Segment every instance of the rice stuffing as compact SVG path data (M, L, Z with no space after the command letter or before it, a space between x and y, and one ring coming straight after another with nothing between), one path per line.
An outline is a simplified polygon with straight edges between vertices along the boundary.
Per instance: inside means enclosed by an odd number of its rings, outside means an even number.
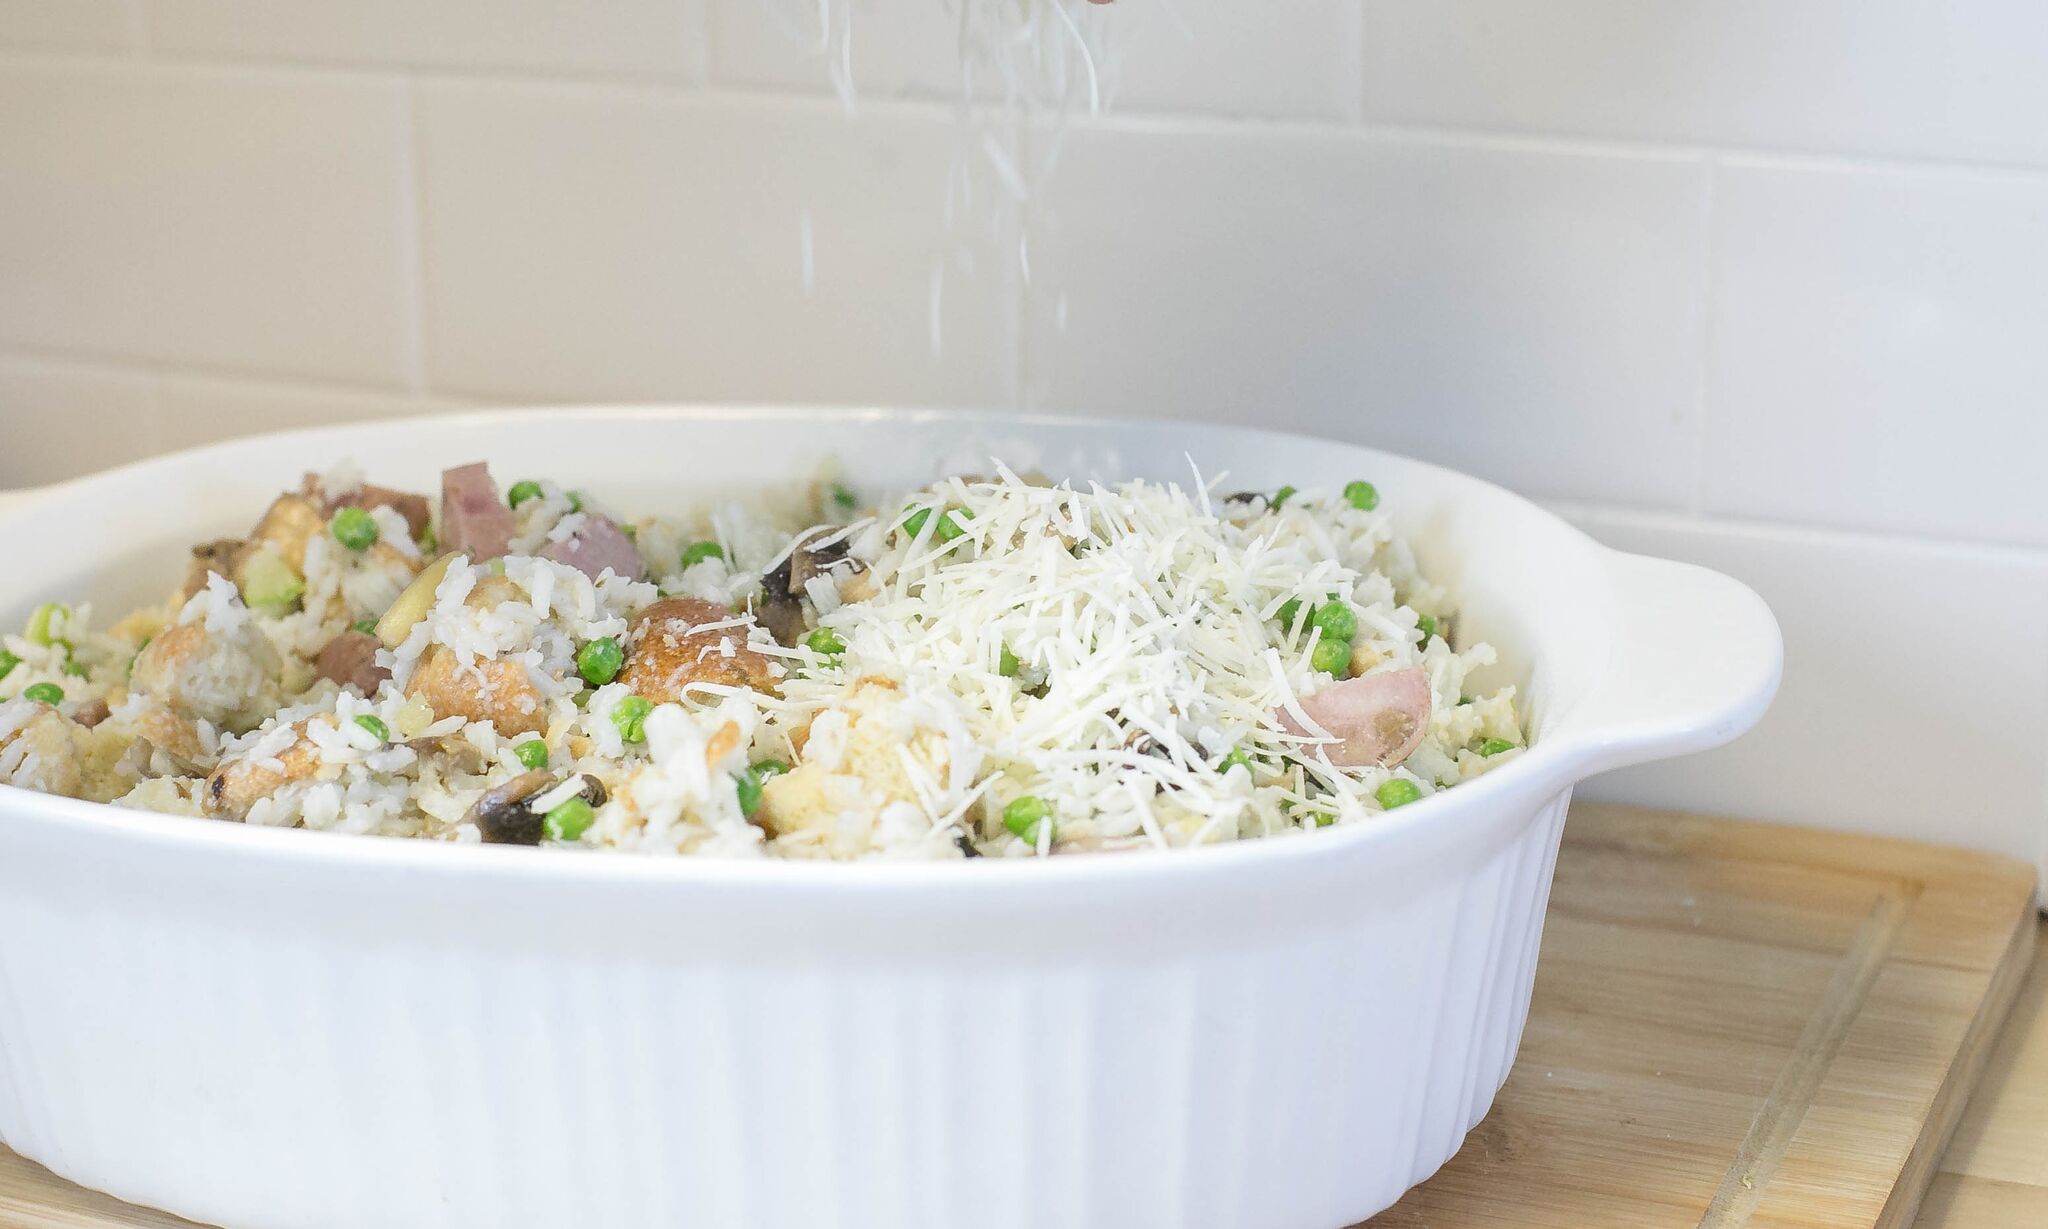
M447 471L439 500L369 485L352 466L313 476L271 504L248 536L197 545L179 593L96 631L90 606L45 605L0 646L0 783L169 815L356 834L682 855L824 859L1018 857L1202 845L1365 823L1515 758L1526 743L1512 686L1471 694L1470 675L1495 661L1485 643L1457 644L1451 596L1422 576L1371 486L1221 496L1204 485L1055 483L992 463L986 476L957 477L869 506L839 482L817 482L790 514L729 505L691 516L626 520L585 493L530 479L502 493L483 464Z

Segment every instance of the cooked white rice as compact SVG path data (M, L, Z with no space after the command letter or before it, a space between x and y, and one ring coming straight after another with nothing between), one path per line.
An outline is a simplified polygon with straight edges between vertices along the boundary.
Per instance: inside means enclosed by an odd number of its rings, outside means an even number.
M1192 846L1360 823L1513 759L1524 742L1512 687L1468 696L1468 675L1495 660L1486 644L1454 645L1451 596L1423 578L1377 499L1323 490L1221 501L1210 490L1146 483L1081 487L1028 480L996 464L987 478L952 478L859 515L829 487L810 518L767 517L736 506L630 526L652 577L598 576L541 557L608 519L590 497L544 482L515 508L509 554L483 563L459 554L415 585L431 556L393 508L373 507L377 546L354 550L326 532L301 543L303 592L263 609L217 572L191 595L93 632L90 608L47 607L27 631L0 640L0 782L164 813L361 834L734 857L953 858ZM1359 763L1333 758L1348 732L1323 728L1333 695L1393 693L1393 679L1414 680L1420 725ZM380 619L374 663L389 675L368 692L316 675L323 647ZM665 639L635 622L689 598L708 611ZM614 676L578 664L591 644L619 646L627 668ZM641 695L663 651L684 685ZM791 585L778 644L762 592ZM1399 734L1401 712L1378 701L1367 716ZM323 474L327 490L354 490L359 474ZM513 804L486 797L525 786Z

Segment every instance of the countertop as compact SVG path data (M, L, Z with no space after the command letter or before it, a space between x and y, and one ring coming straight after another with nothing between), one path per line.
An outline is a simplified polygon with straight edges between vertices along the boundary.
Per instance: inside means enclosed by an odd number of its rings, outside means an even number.
M1921 1208L1915 1229L2014 1229L2019 1226L2048 1225L2048 922L2043 923L2032 967Z

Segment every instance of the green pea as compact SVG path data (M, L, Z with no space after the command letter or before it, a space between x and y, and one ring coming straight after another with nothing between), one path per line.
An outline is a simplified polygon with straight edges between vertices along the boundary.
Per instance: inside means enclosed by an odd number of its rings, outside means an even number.
M351 631L360 634L374 634L379 621L371 617L356 621L351 626Z
M1317 607L1312 617L1311 624L1321 630L1325 639L1349 642L1356 633L1356 616L1348 603L1333 601Z
M1056 836L1056 826L1052 825L1050 805L1033 795L1023 795L1012 801L1004 808L1003 819L1005 828L1024 841L1035 846L1039 844L1042 830L1049 837Z
M726 559L724 551L718 543L709 541L693 543L684 550L681 556L681 565L686 568L710 559Z
M20 664L21 660L19 656L7 650L0 650L0 679L4 679L9 674Z
M430 556L436 552L439 542L438 536L432 527L428 526L421 531L416 541L422 552Z
M758 811L762 804L764 796L761 779L749 768L738 773L734 777L737 801L744 817L751 819Z
M1291 632L1296 625L1296 621L1302 610L1303 604L1300 598L1291 598L1282 604L1276 613L1276 617L1283 628ZM1314 612L1310 607L1311 619Z
M962 536L966 531L964 523L972 519L971 515L964 510L951 510L942 514L934 531L937 538L942 541L952 541Z
M1384 810L1391 810L1417 801L1423 796L1420 787L1409 779L1396 777L1388 779L1377 788L1375 796Z
M354 717L354 723L371 734L381 742L388 742L390 737L389 729L385 722L373 714L363 714Z
M764 798L763 784L770 778L789 771L788 765L782 761L770 759L758 762L735 776L736 793L744 816L750 818L759 810Z
M1422 636L1422 641L1425 645L1429 640L1437 635L1438 629L1438 622L1436 618L1427 614L1418 615L1417 628Z
M1216 770L1220 773L1226 773L1234 767L1241 767L1249 774L1252 769L1252 762L1247 754L1240 748L1232 749L1219 763Z
M998 667L998 672L1002 677L1013 678L1020 674L1021 665L1020 661L1008 645L1004 644L1000 649Z
M931 514L930 508L919 507L908 510L906 515L900 523L902 529L908 536L915 538L921 533Z
M1361 480L1348 483L1343 491L1344 497L1354 509L1366 511L1374 510L1379 505L1379 494L1374 484Z
M589 686L598 687L611 683L617 676L623 667L624 652L618 641L611 637L605 637L587 643L577 652L576 661L579 674Z
M577 841L588 829L594 821L596 813L590 803L580 797L572 797L547 812L543 818L543 835L548 839L561 842Z
M32 613L25 631L25 638L38 646L49 646L53 641L53 624L60 619L69 619L71 612L68 607L55 603L46 603L37 607Z
M53 683L42 682L26 687L21 694L26 698L53 706L63 703L65 693L61 687Z
M539 482L531 480L523 480L514 484L510 489L508 495L508 505L515 508L532 499L543 497L543 488Z
M1337 820L1337 815L1332 812L1318 809L1312 812L1311 816L1316 827L1322 828L1334 825Z
M565 492L569 504L570 512L574 513L583 511L584 499L581 493L576 491Z
M1291 485L1284 485L1273 493L1269 500L1269 506L1271 510L1277 511L1297 493L1297 488Z
M806 637L805 644L814 652L825 658L835 658L844 653L846 646L839 634L829 628L821 627L815 629Z
M514 755L522 766L531 770L546 768L550 759L550 752L546 743L541 739L535 738L517 744L514 748Z
M69 676L80 678L89 678L89 672L86 666L73 658L67 658L61 668L62 673Z
M1485 757L1491 757L1505 752L1514 749L1514 744L1505 739L1497 738L1489 738L1483 741L1479 749L1480 754Z
M359 552L367 549L379 539L379 528L371 514L362 508L352 506L343 508L336 512L329 523L329 529L334 539L349 550Z
M613 708L611 718L623 741L629 744L645 742L644 722L654 706L648 699L635 695L628 695L620 700Z
M1318 641L1311 654L1310 663L1313 669L1341 677L1347 673L1353 650L1349 642L1343 640L1323 639Z
M834 505L839 509L842 514L850 514L858 508L858 498L854 491L844 485L834 483L830 489L830 497Z

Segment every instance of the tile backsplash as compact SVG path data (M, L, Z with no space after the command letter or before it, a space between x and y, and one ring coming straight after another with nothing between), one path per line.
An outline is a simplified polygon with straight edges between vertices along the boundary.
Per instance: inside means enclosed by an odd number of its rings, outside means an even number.
M965 145L955 118L959 70L950 0L852 0L857 113L844 110L799 0L0 0L0 485L33 485L166 448L246 431L489 402L627 399L898 402L1268 421L1428 456L1546 499L1613 544L1702 561L1748 579L1770 599L1788 631L1785 695L1762 731L1727 750L1594 783L1607 796L1964 842L2040 860L2048 847L2048 519L2034 473L2048 450L2048 85L2048 11L2014 0L1957 3L1571 0L1521 7L1471 0L1118 0L1108 13L1117 88L1108 114L1021 136L1058 162L1028 203L983 188L946 229L948 180Z

